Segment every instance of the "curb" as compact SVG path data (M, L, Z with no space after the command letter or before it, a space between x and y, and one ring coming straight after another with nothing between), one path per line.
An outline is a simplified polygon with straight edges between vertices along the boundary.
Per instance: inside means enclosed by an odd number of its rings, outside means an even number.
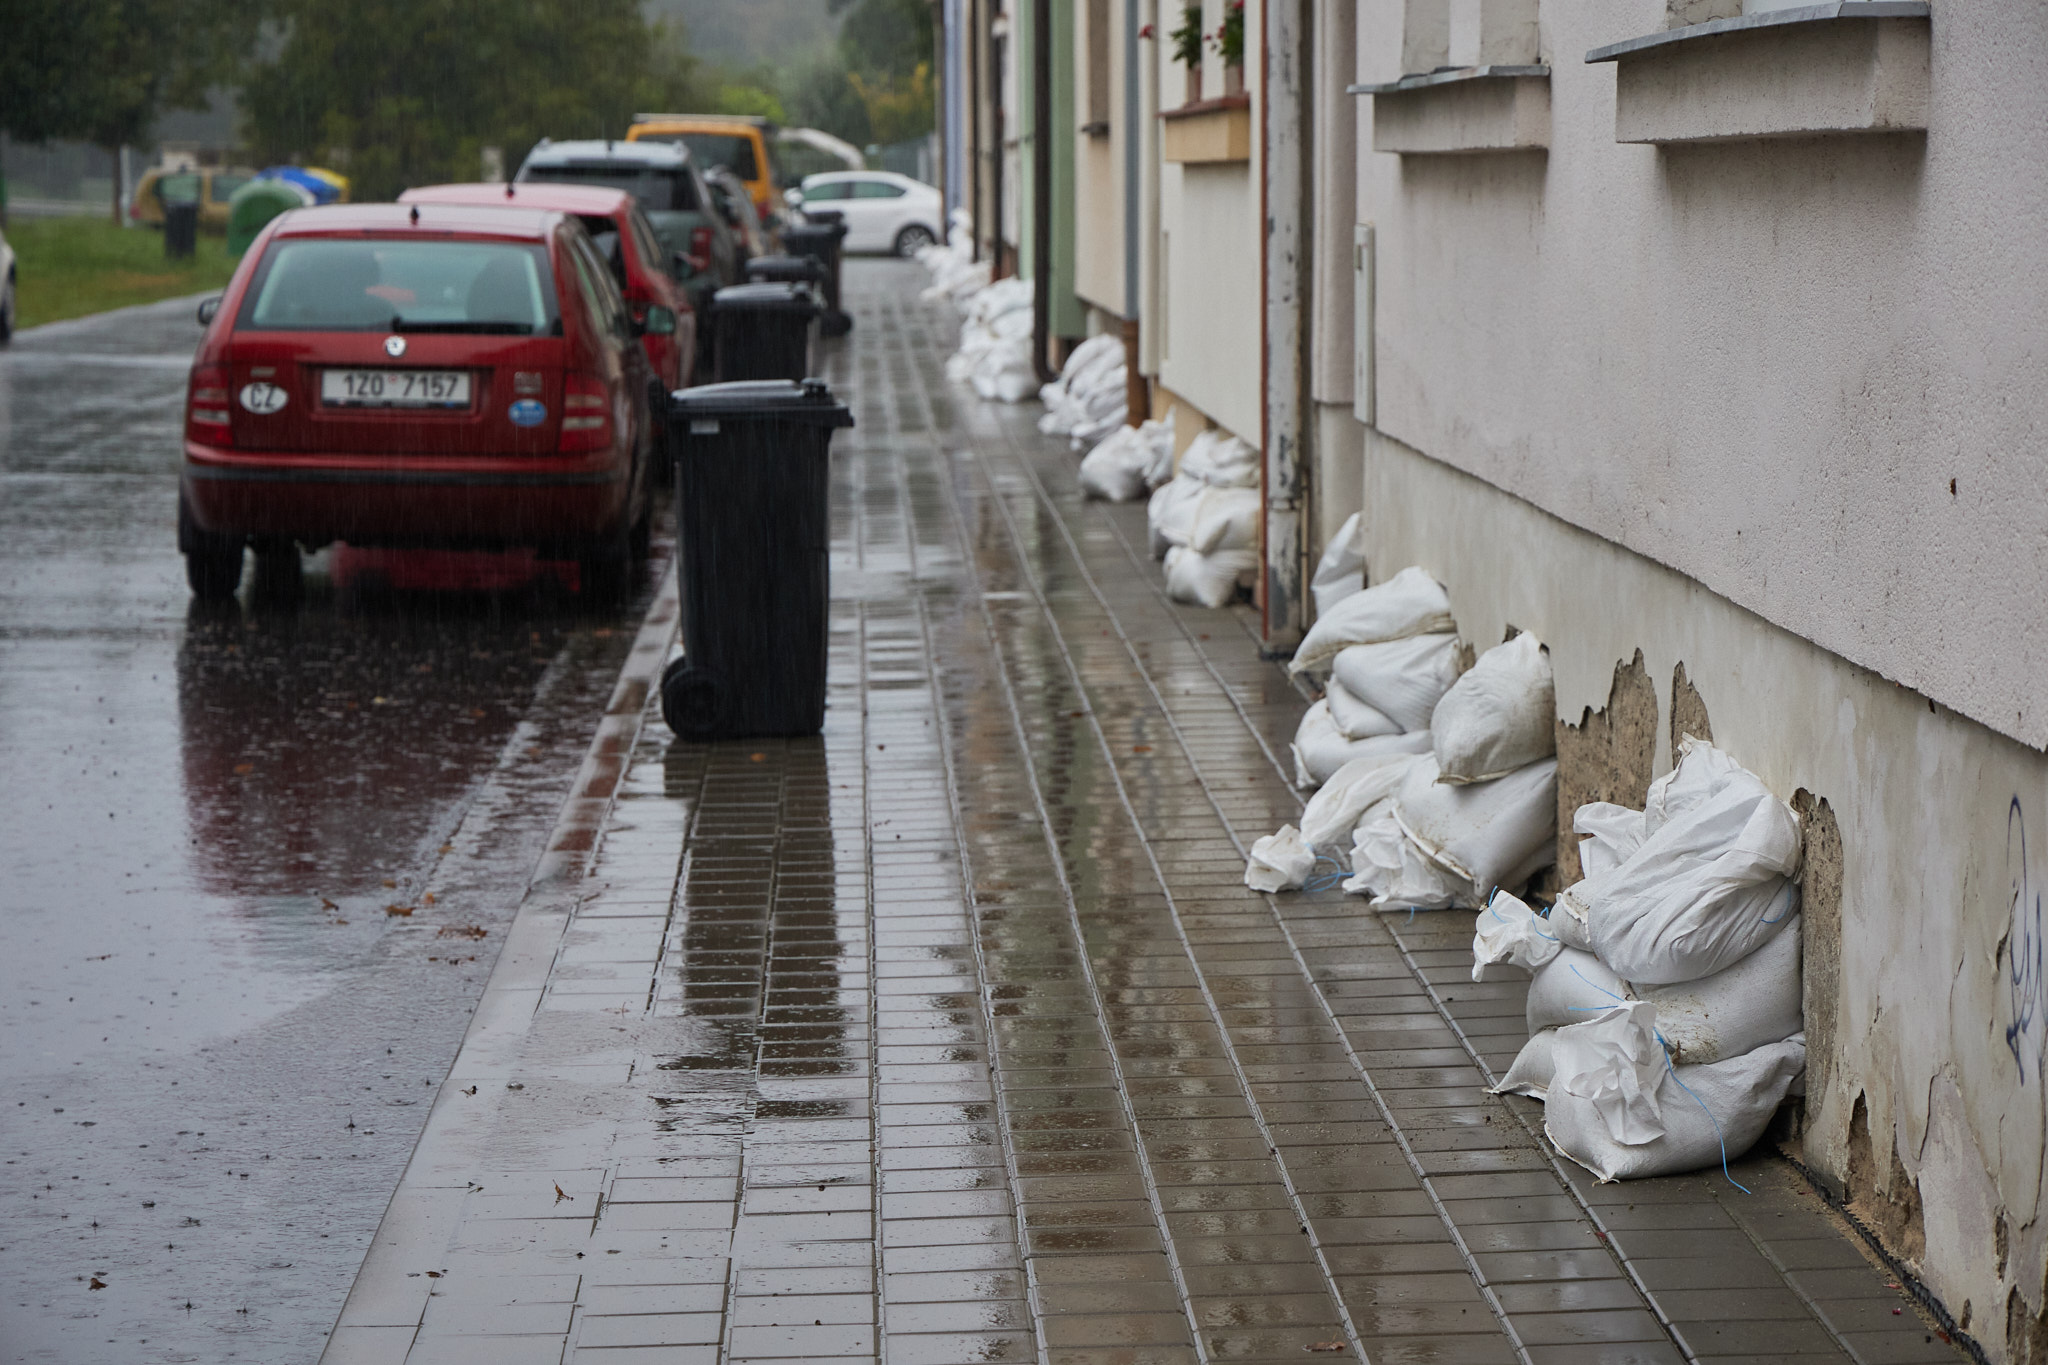
M506 1072L532 1021L628 763L679 626L679 592L676 574L663 561L662 580L638 631L567 799L526 888L468 1027L323 1349L321 1365L350 1365L362 1361L404 1361L435 1281L416 1273L420 1264L435 1264L458 1223L465 1191L453 1171L467 1168L461 1145L472 1133L473 1115L455 1104L460 1080Z

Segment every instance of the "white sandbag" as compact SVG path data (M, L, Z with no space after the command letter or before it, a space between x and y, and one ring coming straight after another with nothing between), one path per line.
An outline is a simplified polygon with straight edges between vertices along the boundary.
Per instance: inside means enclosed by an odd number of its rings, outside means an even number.
M1430 859L1405 835L1392 814L1391 801L1370 810L1355 832L1351 859L1354 875L1343 884L1344 892L1367 896L1374 907L1438 909L1478 905L1478 896L1469 883Z
M1455 631L1455 625L1445 589L1419 567L1410 567L1384 582L1343 597L1308 630L1288 667L1295 675L1329 660L1348 647Z
M1644 812L1616 804L1600 802L1581 805L1573 815L1573 830L1577 840L1583 879L1610 872L1639 848L1646 836Z
M1329 542L1312 577L1311 591L1318 617L1326 614L1341 600L1364 589L1365 551L1365 531L1362 513L1353 513Z
M1244 441L1213 429L1198 435L1181 456L1180 475L1196 478L1216 488L1257 488L1261 480L1261 466L1257 451Z
M1472 668L1456 679L1436 704L1430 724L1443 783L1484 782L1556 753L1554 677L1546 650L1534 635L1524 632L1481 655Z
M1121 367L1111 373L1117 387L1113 403L1098 395L1084 403L1084 414L1071 431L1070 450L1084 451L1110 433L1127 426L1128 410L1124 394L1125 372Z
M1525 1021L1532 1034L1544 1028L1583 1023L1614 1006L1628 1002L1628 985L1593 954L1564 946L1535 972L1525 1002Z
M1544 1101L1554 1076L1555 1062L1554 1050L1556 1029L1547 1028L1532 1035L1522 1047L1508 1071L1491 1091L1496 1094L1521 1094Z
M1327 699L1313 704L1303 716L1291 745L1296 767L1296 785L1303 789L1315 788L1327 781L1347 763L1357 759L1387 754L1421 754L1429 751L1430 741L1426 731L1377 737L1364 740L1349 740L1336 728Z
M1333 659L1331 675L1355 697L1388 716L1405 731L1427 730L1434 707L1456 678L1459 659L1456 635L1437 633L1347 647ZM1364 596L1363 592L1339 607Z
M1191 540L1196 509L1207 488L1201 481L1181 476L1162 484L1150 497L1147 514L1149 540L1154 557L1163 557L1171 546L1186 546Z
M1633 854L1612 870L1566 889L1559 906L1583 921L1596 953L1619 973L1640 986L1692 981L1722 970L1756 950L1782 929L1796 903L1796 886L1790 880L1799 868L1802 840L1798 817L1755 777L1713 746L1687 737L1677 769L1651 803L1666 817Z
M1639 1001L1613 1006L1585 1022L1560 1028L1553 1042L1552 1098L1570 1097L1591 1121L1590 1125L1613 1144L1641 1145L1665 1136L1666 1129L1658 1092L1667 1061L1655 1038L1655 1008Z
M1656 1006L1660 1038L1677 1064L1715 1063L1789 1037L1803 1028L1801 965L1801 920L1794 914L1783 930L1754 952L1724 970L1696 981L1667 985L1635 987L1626 993Z
M1485 893L1496 887L1517 887L1554 857L1556 826L1556 759L1545 759L1490 782L1455 786L1437 782L1433 757L1411 769L1394 801L1395 815L1404 831L1431 857Z
M1031 360L1031 346L1029 337L1016 338L999 336L998 343L987 352L976 365L972 377L973 388L980 397L1008 403L1019 403L1032 396L1038 385L1035 369Z
M1755 1144L1788 1091L1804 1074L1806 1054L1804 1033L1719 1063L1672 1068L1652 1041L1650 1047L1661 1073L1650 1101L1656 1118L1647 1125L1618 1124L1632 1133L1655 1127L1656 1135L1633 1141L1617 1137L1610 1115L1622 1107L1628 1082L1619 1073L1637 1069L1621 1059L1619 1045L1598 1056L1567 1041L1572 1033L1595 1028L1597 1022L1559 1030L1554 1048L1555 1072L1546 1099L1545 1131L1559 1151L1605 1182L1681 1173L1715 1166L1739 1158ZM1652 1007L1640 1004L1626 1008L1654 1012Z
M1301 816L1302 838L1319 853L1333 857L1348 867L1354 832L1369 808L1391 797L1419 755L1384 753L1351 760L1331 775L1308 801Z
M1037 395L1049 410L1039 421L1039 430L1051 434L1063 434L1073 428L1065 400L1079 392L1085 392L1093 371L1122 363L1123 347L1119 338L1104 334L1082 341L1069 356L1058 377L1040 388Z
M1116 502L1134 501L1145 494L1148 488L1147 477L1153 457L1142 428L1124 427L1105 437L1081 460L1076 478L1085 496Z
M1205 555L1219 551L1256 550L1262 505L1261 495L1254 489L1209 487L1197 504L1189 542L1189 547Z
M1360 700L1332 676L1325 688L1325 698L1329 701L1332 718L1340 732L1350 739L1361 739L1402 732L1402 727L1384 713Z
M1295 826L1287 824L1274 834L1260 838L1253 845L1245 873L1245 884L1254 891L1271 892L1300 889L1314 868L1316 856Z
M1188 546L1175 546L1168 551L1165 562L1166 588L1170 599L1211 608L1225 607L1235 599L1240 589L1252 586L1259 564L1257 552L1250 550L1220 550L1205 555Z
M1151 458L1146 474L1148 485L1154 488L1161 486L1174 477L1173 465L1175 440L1175 422L1173 414L1170 410L1165 418L1143 422L1138 430L1144 435Z
M1513 894L1496 890L1476 920L1473 947L1474 964L1471 978L1475 983L1513 978L1539 970L1559 954L1561 947L1542 916Z

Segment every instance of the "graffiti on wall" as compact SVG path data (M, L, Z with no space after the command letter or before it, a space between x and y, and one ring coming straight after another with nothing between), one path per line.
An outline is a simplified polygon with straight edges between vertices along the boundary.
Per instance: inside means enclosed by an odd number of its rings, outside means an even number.
M2032 882L2028 850L2026 819L2020 798L2016 794L2009 804L2006 861L2011 894L2010 919L2005 946L2010 1017L2004 1036L2019 1069L2022 1085L2028 1081L2030 1058L2037 1080L2048 1026L2048 972L2044 972L2044 926L2041 894Z

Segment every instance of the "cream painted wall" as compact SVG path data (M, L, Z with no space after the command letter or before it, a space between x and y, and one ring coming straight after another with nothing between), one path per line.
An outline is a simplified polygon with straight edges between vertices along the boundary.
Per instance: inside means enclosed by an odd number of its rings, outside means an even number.
M1261 256L1258 76L1261 59L1259 0L1246 4L1246 88L1253 96L1253 155L1248 163L1190 165L1168 164L1161 168L1160 213L1163 253L1165 347L1160 364L1160 380L1227 430L1258 446L1262 427L1260 287ZM1163 41L1155 43L1165 98L1177 102L1182 76ZM1211 52L1205 58L1204 92L1212 95L1222 90L1222 71ZM1224 0L1205 0L1205 28L1212 33L1220 20ZM1167 25L1174 6L1162 6L1161 25Z
M1828 800L1840 822L1844 859L1840 992L1832 1073L1818 1091L1806 1142L1809 1161L1839 1177L1847 1167L1847 1132L1856 1095L1865 1095L1879 1165L1896 1149L1926 1208L1927 1249L1919 1270L1953 1312L1974 1303L1973 1334L1996 1350L2002 1337L2007 1292L2016 1288L2037 1312L2048 1251L2041 1190L2048 1115L2048 985L2036 976L2014 988L2009 953L2042 945L2039 897L2048 872L2048 758L1764 620L1696 581L1376 433L1368 437L1364 488L1375 580L1417 563L1447 584L1461 634L1482 649L1502 639L1509 624L1532 631L1551 647L1560 716L1576 724L1584 707L1604 707L1615 666L1642 649L1660 704L1658 771L1668 770L1672 670L1682 662L1709 710L1714 739L1788 800L1800 787ZM2001 1277L1990 1228L2001 1213L2012 1230L2010 1261Z
M1121 317L1125 310L1124 187L1125 146L1132 133L1124 116L1125 72L1124 0L1110 0L1108 47L1110 82L1108 133L1075 133L1075 290L1084 302ZM1070 117L1076 128L1088 121L1087 80L1090 64L1088 24L1082 22L1089 0L1077 0L1075 31L1076 109L1057 113L1056 118Z
M1541 52L1553 71L1549 153L1408 157L1360 152L1358 218L1378 226L1377 395L1381 430L1603 537L1677 570L1781 627L2038 749L2048 745L2048 628L2048 278L2048 5L2012 0L1936 8L1929 132L1662 148L1614 143L1614 67L1583 63L1586 49L1663 28L1658 0L1594 0L1541 7ZM1362 0L1359 9L1360 79L1400 75L1399 0ZM1370 101L1362 99L1360 147L1370 148Z

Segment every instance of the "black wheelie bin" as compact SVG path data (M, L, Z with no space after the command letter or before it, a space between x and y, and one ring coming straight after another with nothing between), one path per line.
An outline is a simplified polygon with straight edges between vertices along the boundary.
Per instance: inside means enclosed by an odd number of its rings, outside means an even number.
M825 271L823 335L830 337L843 336L852 330L852 319L843 312L841 301L841 271L844 239L848 230L840 213L834 209L807 213L807 222L786 224L781 238L787 254L809 257L818 261Z
M817 372L813 361L821 304L809 284L766 281L725 287L714 294L711 316L713 330L714 378L719 383L772 379L799 380Z
M677 391L671 396L668 425L677 500L677 549L684 655L667 666L660 685L663 717L677 736L690 741L817 734L823 725L827 646L830 440L835 429L853 426L853 417L821 379L802 382L762 381L710 385Z
M826 272L822 262L809 256L774 254L751 258L745 265L748 281L807 283L822 295L825 286Z

